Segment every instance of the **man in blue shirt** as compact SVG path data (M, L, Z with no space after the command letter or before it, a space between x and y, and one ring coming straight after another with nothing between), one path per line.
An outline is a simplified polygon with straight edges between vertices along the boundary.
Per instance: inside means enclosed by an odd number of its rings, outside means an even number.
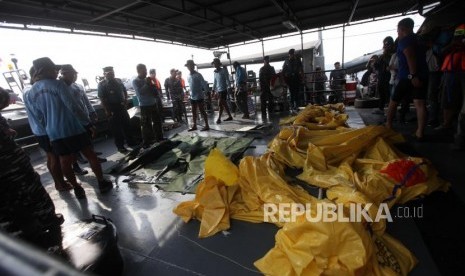
M229 108L227 104L227 95L230 84L229 75L227 69L223 67L219 59L215 58L212 63L215 68L214 72L214 76L213 91L218 94L219 117L216 122L217 124L221 124L221 117L224 109L227 113L229 117L223 121L229 121L233 120Z
M36 137L39 147L45 151L47 159L47 167L54 181L55 187L58 192L67 191L73 189L73 187L70 183L65 181L60 165L59 156L53 152L50 142L44 127L38 122L32 119L32 116L28 116L29 124L32 132ZM35 70L32 65L29 72L31 79L30 85L26 86L23 90L24 99L34 83ZM26 106L26 111L28 110Z
M137 67L138 76L132 82L134 89L139 100L141 119L141 126L143 142L143 147L148 147L153 143L163 140L163 133L161 115L157 101L161 92L157 90L156 86L152 84L151 78L147 76L147 67L143 64L138 64Z
M129 147L130 146L135 146L136 144L131 134L130 119L127 109L127 91L120 79L115 79L115 73L113 67L109 66L103 69L105 79L98 84L98 96L100 99L108 119L111 130L115 139L115 143L117 148L120 153L127 153L128 151L124 146L125 139Z
M245 119L249 119L249 113L247 103L248 96L247 93L247 74L245 68L241 67L240 63L236 61L236 62L232 63L235 70L236 78L236 99L240 108L243 113L244 114L242 118Z
M31 89L24 96L25 103L28 115L37 125L41 125L45 130L53 150L59 156L61 168L63 173L74 188L74 190L77 198L85 198L85 192L81 185L77 183L72 167L72 164L75 158L74 153L81 151L90 162L93 171L97 177L100 190L103 193L109 191L112 187L112 182L103 178L101 167L93 150L87 130L94 131L93 127L85 112L81 109L72 96L68 86L62 81L56 79L58 74L56 66L48 57L33 60L35 71L35 82Z
M208 90L208 86L206 86L206 83L202 75L195 70L195 64L193 60L187 60L185 65L190 72L188 77L188 81L191 93L190 94L190 99L192 106L193 122L193 126L187 131L192 131L197 130L197 116L198 114L197 109L199 109L202 116L205 122L205 126L200 131L209 131L209 125L207 115L204 106L204 91Z
M397 73L398 83L391 98L388 109L388 113L386 127L391 128L394 116L397 109L398 103L407 97L412 97L416 108L418 125L414 137L418 141L423 140L424 130L426 123L426 106L425 101L427 94L428 72L428 67L426 61L426 49L419 44L417 36L413 33L414 21L410 18L406 18L399 21L397 29L399 42L397 47L398 67L398 75Z
M94 108L91 104L82 86L76 83L78 73L71 64L65 64L61 65L60 74L61 74L60 79L64 81L69 87L72 95L75 101L83 112L87 115L87 119L94 123L98 120L97 114ZM80 175L84 175L88 173L87 171L80 168L76 160L73 164L73 169L76 174ZM87 162L79 153L76 153L76 157L78 160L81 159ZM100 163L108 161L104 158L97 157L97 159ZM90 139L92 139L92 133L88 133L90 134ZM85 122L82 123L85 124Z

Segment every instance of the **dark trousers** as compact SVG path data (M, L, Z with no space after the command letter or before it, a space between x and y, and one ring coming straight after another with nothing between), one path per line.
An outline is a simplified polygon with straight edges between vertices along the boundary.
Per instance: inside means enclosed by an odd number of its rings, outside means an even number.
M156 104L159 111L160 117L162 123L165 122L163 114L163 102L161 97L156 97ZM168 92L167 95L169 94Z
M386 105L389 101L390 97L390 88L389 81L381 81L383 82L378 82L377 89L378 96L379 100L379 104L378 108L382 110L383 110Z
M238 87L238 90L236 98L237 102L238 105L244 115L245 116L249 116L249 113L247 103L248 98L247 95L247 91L245 85L242 85Z
M273 110L273 97L272 95L269 87L263 87L262 90L260 97L261 104L261 108L262 118L266 118L267 110L268 108L268 115L272 115L271 114Z
M439 122L440 100L440 89L442 74L443 76L442 72L438 71L439 72L430 72L428 82L428 94L427 98L428 102L428 113L429 121L435 122Z
M144 145L152 144L155 140L157 142L163 140L163 134L161 118L159 110L157 104L150 106L140 106L141 114L141 128L143 141Z
M112 115L109 120L109 124L113 135L115 139L115 144L117 148L121 148L125 146L124 145L125 139L128 145L134 145L135 143L131 133L130 119L127 110L123 107L119 108L115 108L111 109Z
M173 111L174 117L178 122L182 122L183 121L184 109L184 104L182 99L172 99Z
M300 82L298 81L290 81L288 86L290 95L290 104L292 109L297 109L297 108L299 105L299 98Z

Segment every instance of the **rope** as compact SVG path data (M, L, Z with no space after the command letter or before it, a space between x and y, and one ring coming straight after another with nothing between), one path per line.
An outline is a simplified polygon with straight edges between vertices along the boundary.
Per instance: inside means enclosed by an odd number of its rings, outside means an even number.
M426 164L425 162L420 162L422 163L416 164L416 165L411 167L404 177L401 182L395 185L392 191L391 196L384 200L383 201L383 202L387 202L392 200L396 197L397 191L407 183L416 171L420 166Z

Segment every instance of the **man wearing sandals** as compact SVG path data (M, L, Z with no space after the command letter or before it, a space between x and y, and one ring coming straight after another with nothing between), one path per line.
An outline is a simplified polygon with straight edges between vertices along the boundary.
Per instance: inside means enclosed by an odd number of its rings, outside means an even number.
M200 131L209 131L209 125L207 115L204 106L204 91L208 91L208 87L206 87L206 83L202 75L195 70L195 64L193 60L187 60L185 65L190 72L188 77L188 81L191 93L190 94L190 99L192 107L193 121L193 126L187 131L193 131L197 130L197 118L198 114L197 109L199 109L202 116L205 122L205 126Z

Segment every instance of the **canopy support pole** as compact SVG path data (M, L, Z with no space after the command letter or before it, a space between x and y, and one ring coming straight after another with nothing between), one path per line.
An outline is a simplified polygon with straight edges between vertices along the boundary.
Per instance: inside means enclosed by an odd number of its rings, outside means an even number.
M301 49L302 67L303 65L302 70L303 70L305 62L304 53L303 34L302 30L298 30L300 31L301 45ZM304 71L303 78L303 91L302 89L303 93L304 106L308 105L307 104L307 100L306 85L306 80L305 73Z
M344 61L345 45L345 28L346 24L343 24L343 29L342 27L343 32L342 43L342 59L341 63L343 69L344 67Z
M264 46L264 41L265 40L261 39L262 51L262 55L264 60L265 55Z

